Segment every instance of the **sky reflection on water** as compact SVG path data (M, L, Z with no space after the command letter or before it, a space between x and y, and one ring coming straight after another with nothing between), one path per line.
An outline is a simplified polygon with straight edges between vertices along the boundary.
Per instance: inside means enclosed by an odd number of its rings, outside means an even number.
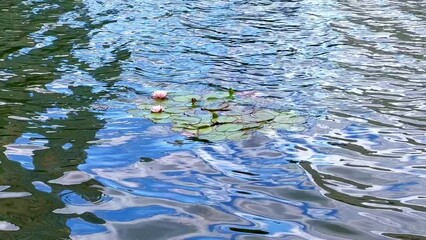
M83 1L8 1L0 3L0 31L4 33L0 38L0 134L4 153L0 155L0 237L6 239L49 238L98 239L377 239L425 236L426 200L425 184L426 108L425 102L426 48L425 2L420 1L400 2L391 0L371 3L355 1L154 1ZM231 88L255 93L257 107L293 110L308 118L304 131L294 132L286 131L259 133L244 141L208 143L198 142L172 131L167 124L154 124L148 120L126 113L157 89L192 91Z

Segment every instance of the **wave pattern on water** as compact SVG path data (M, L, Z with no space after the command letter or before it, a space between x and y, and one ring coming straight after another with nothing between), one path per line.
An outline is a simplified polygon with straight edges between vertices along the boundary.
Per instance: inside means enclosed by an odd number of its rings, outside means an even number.
M426 204L426 157L426 18L424 1L266 1L170 1L122 0L42 1L2 1L0 5L0 85L0 134L2 147L0 177L0 237L7 238L140 239L232 239L357 239L412 238L425 236ZM152 124L149 120L131 116L126 112L156 89L195 91L230 88L255 94L257 107L270 107L296 111L309 119L303 132L259 133L244 141L211 143L195 142L170 130L168 125Z

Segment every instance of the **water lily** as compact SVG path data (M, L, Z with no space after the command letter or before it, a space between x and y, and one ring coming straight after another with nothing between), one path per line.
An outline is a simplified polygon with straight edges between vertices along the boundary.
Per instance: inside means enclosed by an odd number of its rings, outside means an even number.
M151 112L154 113L160 113L164 111L164 107L160 105L156 105L158 106L154 106L151 108Z
M154 93L152 95L153 98L156 99L165 99L167 96L168 92L163 90L158 90L160 91L154 91Z

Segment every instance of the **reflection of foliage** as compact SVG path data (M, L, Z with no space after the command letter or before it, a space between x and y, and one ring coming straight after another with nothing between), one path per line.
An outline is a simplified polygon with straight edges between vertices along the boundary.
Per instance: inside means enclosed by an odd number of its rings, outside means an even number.
M178 93L171 94L169 98L165 100L146 99L137 109L133 109L128 112L137 117L144 117L149 119L156 123L173 123L172 130L203 140L214 141L218 141L227 139L232 140L238 140L243 139L258 130L273 129L277 130L298 131L303 130L304 118L291 111L280 111L269 109L255 109L255 99L247 97L236 97L232 89L227 92L211 92L203 95ZM164 107L164 111L160 113L152 113L150 110L153 105L160 105Z

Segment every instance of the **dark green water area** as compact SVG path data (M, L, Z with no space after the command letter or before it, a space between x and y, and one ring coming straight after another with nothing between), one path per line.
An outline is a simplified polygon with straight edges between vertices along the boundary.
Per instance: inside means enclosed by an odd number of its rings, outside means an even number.
M0 239L160 239L216 240L319 239L426 239L426 1L257 0L173 0L1 0L0 8ZM169 91L166 100L153 100L151 94L158 90ZM160 113L151 113L151 107L159 104L165 109Z

